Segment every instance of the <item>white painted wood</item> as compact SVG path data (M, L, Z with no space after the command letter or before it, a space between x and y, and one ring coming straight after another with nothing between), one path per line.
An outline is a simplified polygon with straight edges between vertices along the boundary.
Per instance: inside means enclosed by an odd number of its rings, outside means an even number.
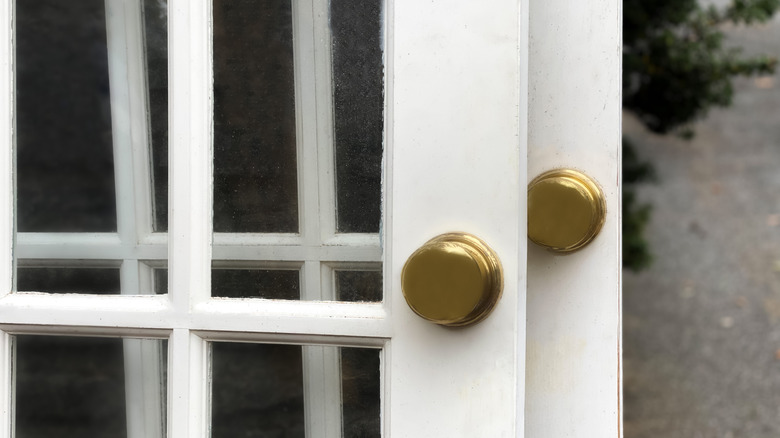
M154 266L148 262L138 262L137 265L138 269L139 287L138 294L145 295L155 295L155 289L154 268L159 268L162 266Z
M303 346L302 349L305 429L307 438L321 437L326 438L341 436L342 429L340 352L338 348L331 346Z
M169 204L170 208L169 245L169 295L178 310L185 312L196 303L206 300L210 296L211 282L210 268L211 260L212 209L212 75L211 1L205 0L170 0L168 4L169 12L169 70L170 120L169 133Z
M304 337L295 335L259 333L237 332L219 332L198 330L193 332L202 338L209 341L228 342L243 342L273 344L314 345L325 345L351 347L376 348L378 349L384 346L386 339L375 337L359 337L324 335L308 335Z
M583 171L597 180L607 196L607 220L600 234L589 246L570 256L556 256L531 245L528 258L528 325L526 437L621 437L621 365L620 274L621 270L620 221L621 75L621 2L617 0L589 0L574 2L562 0L531 0L529 79L529 179L548 169L567 166Z
M522 200L517 220L520 232L520 240L519 261L526 260L526 266L520 268L517 274L518 288L518 297L516 305L516 313L519 319L517 323L519 333L516 340L516 346L515 367L518 377L515 383L515 390L517 395L515 405L515 416L517 420L515 434L517 438L526 437L530 438L534 435L526 435L525 421L527 421L525 413L528 397L527 388L527 379L522 377L527 374L527 320L528 316L527 303L527 279L528 239L525 245L521 242L527 235L527 192L522 192L520 196ZM518 35L519 69L519 84L520 96L519 117L520 123L518 137L525 140L521 145L521 163L519 173L519 179L522 187L528 176L527 156L532 146L528 141L530 107L527 102L530 91L529 70L530 28L531 13L528 1L520 0L518 24L520 30ZM526 160L523 159L524 152Z
M165 245L108 245L86 241L75 244L32 245L16 244L15 253L20 261L32 259L72 260L74 265L80 265L80 261L137 259L150 260L167 260L167 251Z
M224 235L216 234L212 252L215 260L279 260L296 261L300 260L378 262L382 260L382 251L376 234L360 238L353 235L342 235L321 244L304 244L296 237L278 239L274 236L248 235L245 242L237 235ZM151 260L164 260L168 259L167 238L164 234L145 238L141 244L124 244L116 233L18 233L15 249L16 255L19 259L34 259L71 260L77 265L86 260L119 260L128 259Z
M320 199L320 208L318 209L319 237L322 241L332 240L336 235L337 206L336 195L336 185L334 113L332 73L333 68L332 57L332 43L328 0L313 0L313 28L315 48L312 71L316 80L316 103L317 127L316 140L318 152L318 177L315 181Z
M150 135L147 96L143 14L141 0L105 0L105 6L113 139L115 185L116 189L118 234L124 243L136 243L139 236L151 233L151 182L148 153Z
M207 437L209 429L209 405L206 401L210 395L208 372L209 350L207 343L201 338L186 329L175 329L169 341L168 398L168 413L167 436L172 438L185 437Z
M314 59L315 43L313 9L314 0L292 1L293 17L293 41L296 112L296 138L298 198L300 243L311 246L318 246L320 242L319 233L320 225L318 218L320 207L319 191L317 182L318 166L317 122L314 68Z
M175 328L186 328L197 330L316 335L389 338L393 333L383 305L379 303L309 302L253 299L212 299L199 304L191 310L181 310L174 306L167 296L159 295L138 296L25 293L14 293L0 299L0 329L16 331L15 327L41 326L34 331L44 333L56 333L68 325L76 328L68 333L79 333L115 335L123 330L134 336L141 331L145 333L162 333Z
M389 98L391 179L386 187L392 197L388 241L392 247L390 275L386 277L392 302L393 336L385 352L389 404L385 402L389 417L384 434L394 437L522 437L523 417L515 415L523 397L523 364L518 362L525 332L523 324L524 306L525 231L520 217L525 214L525 139L521 137L520 107L527 90L521 88L521 47L526 44L525 29L520 28L520 2L513 0L469 1L465 0L393 1L388 52L390 79ZM398 282L405 259L429 238L447 231L467 231L485 240L497 253L504 267L504 294L492 315L476 326L459 329L443 328L420 319L407 307Z
M13 409L15 397L15 382L13 365L14 363L14 347L11 336L7 333L3 331L0 335L0 389L2 389L0 400L0 436L7 437L13 437Z
M382 251L379 247L371 246L364 247L332 246L242 246L229 246L214 247L213 251L215 260L269 260L292 261L303 260L336 261L377 262L382 261Z
M136 295L141 293L141 270L135 249L140 236L149 234L152 230L151 176L149 155L150 137L144 30L143 7L141 0L105 0L108 63L109 67L115 188L117 209L117 230L123 246L130 249L134 257L125 257L120 268L120 289L122 295ZM162 359L157 340L123 339L124 359L127 438L162 438L165 427L163 423L163 399L160 392L162 384ZM145 293L154 293L150 288L145 288Z
M82 245L86 243L95 245L112 246L117 246L123 244L120 236L116 233L33 233L21 232L16 234L16 243L17 247L35 246L55 246L59 245L64 246Z
M165 407L163 402L165 390L162 377L160 341L155 339L123 339L125 383L125 388L127 411L127 436L131 438L163 438L165 429L164 418Z
M559 0L541 0L525 1L399 0L388 2L386 145L382 250L379 236L331 235L306 224L300 235L215 235L213 257L224 266L304 267L304 283L320 282L319 299L331 297L333 267L360 268L384 261L386 303L291 302L268 300L210 299L211 234L211 2L207 0L169 0L171 112L171 235L140 235L141 246L123 240L124 233L91 235L19 234L16 255L42 265L64 260L86 265L129 260L136 264L123 274L143 278L144 265L164 266L166 243L170 243L170 296L99 296L17 293L4 296L11 288L12 198L13 89L11 1L0 5L0 170L7 184L0 196L0 285L0 393L12 394L10 333L169 338L168 437L205 437L208 432L208 341L226 341L382 347L383 432L388 437L620 436L619 167L619 4L614 0L587 0L576 4ZM495 249L505 267L505 293L494 313L475 327L448 330L420 320L405 306L398 281L404 260L423 242L438 233L457 230L475 233ZM549 167L574 166L594 176L606 190L610 216L600 238L582 252L562 259L532 248L528 257L528 371L525 367L525 189L528 179ZM319 382L332 385L307 407L311 424L327 424L334 413L315 416L314 411L336 393L333 378ZM304 179L303 203L317 202L330 209L331 201ZM10 433L10 397L0 399L0 434ZM311 357L309 392L316 390L315 373L333 374L334 360L326 360L315 371ZM296 41L296 64L306 51L315 52L315 70L321 67L315 42ZM330 179L318 155L316 180ZM312 136L312 122L299 122L299 132ZM309 174L314 162L303 160L303 174ZM302 209L302 223L307 224L309 211Z
M13 62L14 52L13 48L14 34L12 23L14 11L14 2L7 1L0 3L0 179L0 236L0 297L11 292L13 285L13 256L14 202L13 198L15 189L14 163L15 121L14 115L15 99L14 71ZM9 372L4 360L0 365L0 373ZM0 393L6 393L7 387L3 386L0 380ZM5 419L0 419L0 426L5 423Z

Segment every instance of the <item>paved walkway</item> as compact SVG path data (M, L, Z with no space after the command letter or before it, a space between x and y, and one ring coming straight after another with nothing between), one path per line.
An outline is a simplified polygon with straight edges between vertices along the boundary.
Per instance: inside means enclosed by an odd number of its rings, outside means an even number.
M712 111L706 120L696 125L697 137L691 142L647 134L636 121L626 117L623 129L641 147L639 153L656 165L659 183L641 189L640 198L655 205L648 233L656 261L650 269L638 275L626 273L624 283L625 438L780 438L780 73L770 77L737 80L734 104L730 109ZM771 23L760 27L728 29L731 43L745 47L748 53L768 53L780 58L780 16Z

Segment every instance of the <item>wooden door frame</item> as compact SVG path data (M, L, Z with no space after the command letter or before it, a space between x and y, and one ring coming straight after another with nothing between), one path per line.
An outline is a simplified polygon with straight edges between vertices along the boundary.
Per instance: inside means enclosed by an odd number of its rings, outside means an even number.
M528 179L552 168L571 167L585 172L601 185L607 200L607 220L599 236L588 246L573 255L556 256L530 244L528 258L527 356L525 428L527 438L556 437L622 437L621 238L621 110L622 2L618 0L530 0L530 13Z

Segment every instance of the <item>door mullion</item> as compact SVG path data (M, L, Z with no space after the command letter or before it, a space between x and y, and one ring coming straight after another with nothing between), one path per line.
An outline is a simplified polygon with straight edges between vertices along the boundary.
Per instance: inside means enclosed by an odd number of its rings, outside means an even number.
M317 127L315 81L312 74L314 58L314 45L312 0L292 1L293 32L294 74L295 78L296 126L300 225L303 244L315 246L320 244L319 232L320 224L318 219L320 206L317 176Z
M111 93L112 130L113 138L118 235L122 247L130 250L121 266L120 277L121 293L127 295L138 294L140 277L137 250L140 225L146 235L151 229L151 200L149 192L148 160L139 159L138 155L145 155L149 145L148 115L145 96L146 92L142 6L140 0L107 1L105 6ZM163 399L159 389L162 383L161 356L156 340L123 339L124 358L127 438L161 438L163 434Z
M168 430L167 436L171 438L188 438L207 437L209 428L208 413L209 400L208 357L208 345L204 340L187 329L174 329L169 342L168 391Z
M138 153L143 153L149 146L148 112L146 106L145 65L142 8L140 0L127 0L115 1L107 0L105 3L112 121L118 233L123 243L132 244L137 242L139 224L147 234L151 227L151 199L148 193L143 197L144 188L148 189L149 184L144 184L144 179L148 180L148 170L144 173L135 163Z
M323 241L331 240L335 235L337 226L336 183L334 117L331 45L332 45L328 0L313 0L314 58L313 72L315 78L316 88L317 139L319 178L318 182L320 202L319 220L321 237Z
M339 355L340 349L334 346L303 346L304 404L306 438L324 438L341 436L342 432L341 393L341 375Z
M15 94L13 80L14 69L13 54L13 29L12 25L14 2L8 1L0 3L0 134L0 183L0 227L0 287L0 298L12 291L13 253L12 254L14 220L13 216L14 208L14 155L13 150L15 126L14 110L15 106ZM0 372L3 372L4 363L0 363Z
M174 311L183 316L191 314L194 305L209 299L211 286L212 200L213 194L212 177L212 77L212 38L210 28L212 3L208 0L169 0L169 100L170 104L169 167L169 295ZM169 342L168 437L205 438L208 434L208 362L206 342L185 328L174 329Z
M0 331L0 394L4 394L0 398L0 436L13 437L13 417L15 393L14 362L14 354L13 339L11 335L4 331Z
M124 339L123 343L125 374L125 393L127 409L127 438L162 438L164 434L164 399L161 390L163 380L161 366L161 352L158 340L144 339Z
M171 215L169 237L169 292L175 308L183 312L189 312L194 304L208 299L210 295L211 272L212 200L212 78L211 39L210 30L211 2L206 0L171 0L169 4L170 84L171 105L169 158L170 184L170 206Z
M335 185L333 177L335 170L332 163L327 157L332 154L332 130L330 102L330 75L323 75L322 61L329 67L329 48L330 38L327 23L328 2L320 0L302 0L293 2L293 15L296 97L297 104L299 179L303 243L311 248L319 249L324 239L334 233L335 213L334 196L328 196L335 188L322 189L323 184ZM338 347L302 346L305 425L306 438L323 438L341 436L341 397L340 386L341 378ZM311 252L306 250L302 252L305 257L302 275L301 300L333 300L332 289L321 275L322 259L318 253L313 260Z

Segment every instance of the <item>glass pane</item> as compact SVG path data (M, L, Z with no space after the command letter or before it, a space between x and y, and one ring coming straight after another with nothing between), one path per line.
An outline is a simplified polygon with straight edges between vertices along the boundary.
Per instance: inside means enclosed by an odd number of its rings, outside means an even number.
M116 268L83 268L61 267L18 267L17 272L17 291L30 291L54 293L114 294L119 294L121 289L120 284L120 270Z
M302 350L300 346L260 344L212 343L212 438L255 437L284 437L289 438L304 437L304 410Z
M373 302L382 301L382 275L381 271L347 271L337 270L335 273L336 295L338 301L365 302Z
M239 298L258 298L275 299L296 300L300 299L300 275L298 270L272 270L250 269L212 269L212 297Z
M151 135L151 155L154 210L153 215L154 231L165 232L168 228L168 179L167 175L168 167L168 71L167 64L168 60L167 51L168 38L167 31L167 0L144 0L144 30L146 46L147 77Z
M330 23L332 31L332 48L337 198L337 228L339 232L378 232L381 212L381 169L383 142L383 109L384 103L383 84L384 70L382 48L382 0L330 0Z
M220 343L212 343L212 438L245 436L250 437L305 437L304 397L315 397L306 403L307 409L333 411L327 403L341 399L342 425L343 436L349 438L380 437L380 350L376 349L260 344ZM305 393L304 382L310 376L321 376L329 370L335 370L333 385L311 385L317 388L335 388L332 394L322 394L313 389L311 394ZM318 360L311 360L304 350L308 348L325 352L313 355ZM325 362L341 363L339 367L330 368ZM337 422L338 418L327 420Z
M112 140L111 102L109 84L104 0L63 1L59 0L23 0L16 5L17 169L17 231L78 232L82 231L107 232L117 230Z
M290 0L213 0L214 114L214 232L298 232L298 216L292 21Z
M341 348L342 394L343 438L368 438L381 436L380 405L380 350L360 348Z
M168 294L168 273L167 269L159 268L153 268L153 289L156 294Z
M165 361L166 341L130 339L40 336L26 336L15 336L15 385L16 389L14 422L17 437L48 437L69 438L98 437L127 437L127 422L139 420L126 414L155 406L160 415L146 421L155 421L154 428L164 430ZM143 387L144 378L160 390L131 397L129 393ZM144 352L134 349L134 344L152 348ZM143 353L147 362L139 360ZM137 402L137 406L127 404Z

